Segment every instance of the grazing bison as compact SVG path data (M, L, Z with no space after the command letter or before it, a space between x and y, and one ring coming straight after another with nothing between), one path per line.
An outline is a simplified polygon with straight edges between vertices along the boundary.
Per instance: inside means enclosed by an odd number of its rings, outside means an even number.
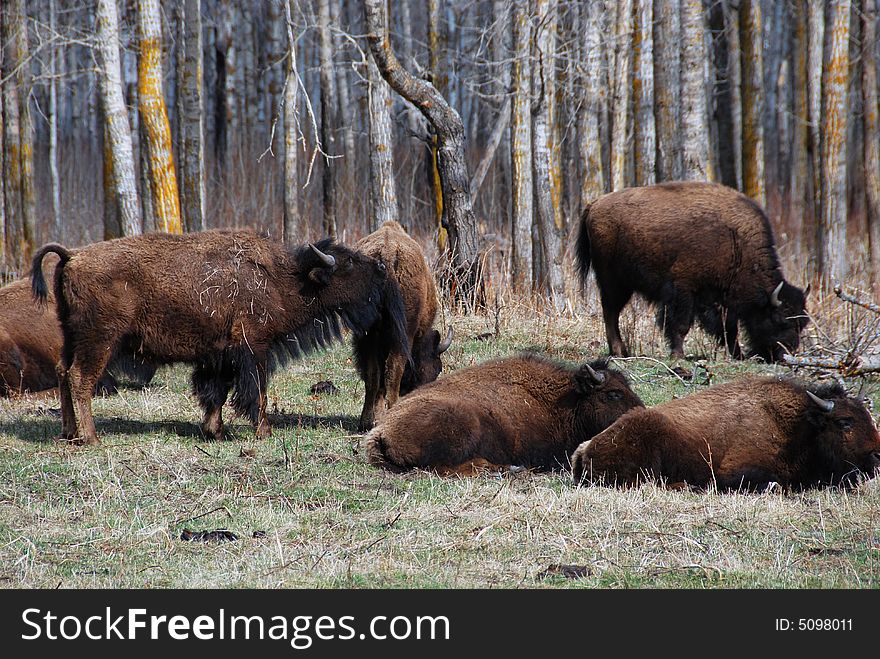
M880 464L880 434L861 400L848 397L840 385L807 386L797 381L768 378L751 378L718 386L647 409L631 411L595 437L581 444L572 456L574 483L583 481L628 487L649 479L663 479L668 483L703 488L714 482L719 489L763 489L774 482L787 489L853 483L859 474L873 475Z
M397 288L387 285L384 264L330 240L291 248L251 231L214 230L182 235L158 233L105 241L73 251L52 243L41 248L34 257L32 280L35 295L42 300L48 292L41 265L43 257L52 251L60 256L55 278L55 293L64 339L60 371L63 437L98 443L91 411L91 391L113 350L135 354L151 364L193 363L192 388L204 412L202 431L210 438L223 438L222 406L232 388L232 408L251 419L259 438L271 434L266 414L266 385L273 368L279 363L340 339L343 326L362 333L375 323L382 308L399 321L391 323L392 331L404 335L403 309Z
M30 279L25 278L10 283L0 289L0 396L7 396L25 392L39 392L59 386L56 367L60 358L62 343L62 332L57 318L54 295L50 292L45 305L37 305L32 297ZM116 355L96 385L97 391L112 392L117 388L116 377L124 376L140 384L149 383L156 369L150 365L144 365L126 356ZM54 255L46 264L46 273L53 273L57 259Z
M367 435L367 457L372 464L397 472L413 468L434 469L442 473L465 473L479 466L497 470L512 465L540 469L565 468L573 448L603 429L629 409L644 406L638 396L630 389L623 374L598 361L576 368L553 362L534 355L523 355L495 360L456 371L418 389L398 401L382 422Z
M651 186L630 188L602 196L582 210L576 252L577 265L583 282L592 266L598 284L610 353L618 357L628 354L619 330L619 314L635 292L658 306L657 323L664 331L673 357L683 357L683 340L695 320L737 359L744 356L737 340L738 322L743 324L752 353L768 361L778 361L787 350L797 350L801 330L806 326L805 299L807 293L783 280L772 231L764 211L748 197L720 184L697 182L674 182Z
M386 403L389 408L394 405L400 395L404 395L421 385L435 380L442 370L441 355L452 342L452 327L442 342L438 331L432 329L437 310L436 289L421 248L396 221L387 221L380 228L357 243L358 250L383 262L387 266L389 282L395 282L400 290L406 314L406 331L411 353L411 361L406 346L393 343L395 334L390 326L392 319L385 310L377 323L364 334L354 338L354 351L357 368L365 384L366 393L359 425L359 430L370 430Z

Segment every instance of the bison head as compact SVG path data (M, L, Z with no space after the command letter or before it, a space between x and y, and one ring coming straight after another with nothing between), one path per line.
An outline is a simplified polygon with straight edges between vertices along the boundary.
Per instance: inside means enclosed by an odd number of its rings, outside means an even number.
M862 474L872 478L880 467L880 435L872 418L861 399L848 397L842 387L834 383L806 392L809 399L807 417L815 430L819 453L822 457L821 480L833 484L852 485Z
M574 373L575 408L574 431L575 446L591 438L609 426L626 412L633 408L644 407L644 403L630 387L624 374L608 367L606 362L599 360L583 366Z
M800 289L783 280L760 301L759 308L755 312L743 315L743 324L748 334L752 355L760 357L768 362L781 361L784 354L796 351L799 346L801 333L808 324L805 305L809 287L805 290Z
M431 330L421 340L412 346L412 364L407 364L401 381L400 394L405 395L420 386L436 380L442 370L442 363L441 356L451 345L454 332L451 324L443 341L438 330Z

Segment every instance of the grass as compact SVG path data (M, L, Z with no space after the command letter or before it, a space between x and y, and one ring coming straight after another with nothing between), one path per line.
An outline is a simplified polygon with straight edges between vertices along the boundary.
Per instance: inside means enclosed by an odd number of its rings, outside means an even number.
M425 472L391 475L365 464L356 429L364 389L351 364L348 344L294 363L273 378L268 397L274 436L258 442L247 422L233 420L231 441L203 442L198 430L199 410L189 393L187 367L164 368L146 389L127 389L93 403L102 445L95 448L72 447L52 440L61 428L54 394L0 401L0 585L13 588L164 587L552 588L878 588L880 582L880 484L870 480L851 493L831 488L796 494L728 494L667 491L651 485L624 491L601 488L573 488L567 473L441 478ZM508 302L497 338L475 338L494 329L493 317L455 316L456 340L446 354L445 369L451 370L530 347L579 363L604 352L604 335L595 305L578 315L546 315ZM784 372L786 368L726 360L697 330L689 337L686 349L705 357L704 368L691 361L680 364L696 373L692 384L672 373L650 313L636 304L622 319L634 350L652 357L617 361L648 406L745 373ZM236 542L186 542L179 538L183 530L229 529L240 537ZM309 394L311 383L332 379L340 393L321 397ZM578 566L578 578L567 578L557 566Z

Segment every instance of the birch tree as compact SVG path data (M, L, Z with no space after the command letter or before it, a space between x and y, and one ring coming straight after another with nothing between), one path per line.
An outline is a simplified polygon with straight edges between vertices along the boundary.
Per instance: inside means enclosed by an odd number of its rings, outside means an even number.
M764 169L763 111L764 89L762 54L763 50L762 24L760 0L740 0L739 13L742 83L742 148L743 170L743 191L763 207L766 205L766 195Z
M4 44L10 44L9 48L0 48L3 53L2 78L5 82L2 86L4 147L2 154L3 182L5 187L4 206L5 231L4 236L7 265L16 266L21 254L20 245L23 233L22 222L22 202L21 191L22 187L21 166L21 129L19 117L19 91L15 72L17 65L17 40L16 36L17 24L15 7L11 6L12 11L5 11L0 14L2 22L2 40Z
M814 216L818 219L821 214L821 199L822 195L821 164L822 150L821 137L824 47L825 31L825 0L807 0L808 16L809 47L807 57L809 105L810 146L812 166L813 190L814 196L813 200Z
M333 73L332 40L330 30L330 19L329 0L318 0L318 19L321 104L321 143L324 154L322 180L323 191L322 200L323 230L325 235L335 238L337 233L336 220L336 201L335 168L333 160L329 157L334 149L333 121L336 113L335 79Z
M49 167L51 187L52 228L57 241L61 239L60 181L58 166L58 101L57 96L58 82L56 77L57 67L57 49L53 43L49 48L48 62L49 84L48 116L49 120ZM55 0L49 0L48 5L50 34L54 35L56 31L56 11Z
M283 123L284 127L284 177L283 196L284 201L283 232L284 243L295 244L303 240L302 222L299 211L298 158L297 148L298 122L297 108L299 76L297 72L296 47L291 12L291 4L297 0L282 0L283 4L288 47L284 93Z
M584 207L605 192L605 177L601 149L600 123L603 112L604 87L601 83L602 60L600 15L597 3L587 2L582 7L583 43L584 60L582 69L583 73L583 90L580 104L578 131L579 151L584 170L583 178L580 194L580 208Z
M138 198L130 128L122 90L118 38L119 34L116 4L115 0L97 0L96 27L96 47L100 69L98 77L104 112L114 186L124 235L136 235L142 232L141 210Z
M619 190L627 186L626 165L627 156L630 150L629 111L630 102L632 37L633 25L632 16L633 0L617 0L615 19L614 23L616 30L615 37L613 81L614 90L612 112L611 158L610 169L612 190Z
M707 59L705 40L706 28L702 0L682 0L681 9L681 96L682 150L683 154L682 175L685 180L709 180L710 176L708 147L709 139L708 115L705 80L705 70Z
M680 3L666 0L654 0L654 57L655 113L657 137L657 171L658 181L682 179L681 140L682 129L681 120L681 38Z
M878 93L876 48L877 38L878 0L864 0L861 19L862 31L861 69L863 102L864 150L864 158L866 206L869 234L871 278L876 287L880 280L880 123L878 123Z
M183 75L178 92L181 96L183 113L177 118L182 127L181 134L180 154L182 178L181 196L185 227L189 231L199 231L205 229L205 197L204 136L203 63L201 0L181 0L184 26L184 42L178 46L184 51L180 56L183 61Z
M637 185L653 185L656 181L656 131L654 115L654 64L653 41L653 0L637 0L637 22L633 35L633 48L635 60L633 82L635 148L634 151L635 181Z
M525 291L532 290L532 241L531 234L533 210L533 191L532 168L530 61L531 24L528 12L528 0L514 0L512 10L514 57L512 83L514 91L511 127L512 197L512 273L513 281Z

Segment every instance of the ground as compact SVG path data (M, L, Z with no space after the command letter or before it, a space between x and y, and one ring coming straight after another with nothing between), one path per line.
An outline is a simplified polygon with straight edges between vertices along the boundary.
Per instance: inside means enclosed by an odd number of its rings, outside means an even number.
M230 441L204 442L198 432L199 411L188 389L189 370L184 365L161 369L146 390L132 388L94 401L101 447L74 447L52 439L61 431L55 394L0 401L0 585L13 588L156 587L397 587L418 588L487 587L878 588L880 577L880 482L868 480L855 491L817 490L804 493L728 494L668 491L649 485L628 491L572 486L569 473L442 478L422 471L395 476L365 464L356 427L364 390L350 360L350 345L343 344L324 354L295 362L275 376L269 387L273 438L259 442L244 420L233 421ZM496 337L494 316L452 316L457 338L444 358L449 371L528 347L577 363L604 354L605 345L596 308L549 316L510 306L502 312ZM685 347L704 361L668 362L649 314L635 307L622 320L634 353L650 357L616 361L648 406L745 373L788 372L786 367L729 361L695 331ZM236 541L182 541L182 533L224 529L236 534ZM336 395L311 395L310 385L329 378L340 389ZM692 381L681 380L674 366L694 373Z

